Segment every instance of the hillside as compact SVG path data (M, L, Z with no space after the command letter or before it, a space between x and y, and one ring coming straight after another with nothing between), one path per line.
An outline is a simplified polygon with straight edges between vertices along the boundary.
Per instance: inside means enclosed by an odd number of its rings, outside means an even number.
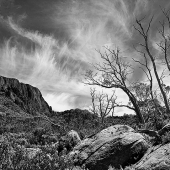
M87 110L75 109L67 110L63 112L54 112L44 99L39 89L28 84L21 83L17 79L0 76L0 118L1 116L0 125L1 133L6 131L9 132L14 132L31 131L36 128L41 127L49 130L47 131L52 131L57 130L56 132L62 131L62 133L65 133L72 129L80 132L85 136L91 135L102 128L117 124L126 124L131 126L135 125L137 121L135 116L112 117L107 117L105 121L105 125L101 126L99 118Z
M103 162L107 164L105 170L109 169L110 162L106 160L115 160L114 154L119 158L116 160L123 160L122 167L133 164L140 160L144 154L149 154L145 153L150 146L153 150L155 145L163 144L163 149L167 147L165 144L169 143L169 133L170 125L163 126L168 122L154 117L155 113L145 114L145 120L149 120L145 125L146 129L141 129L141 125L136 115L112 116L106 117L102 125L100 118L87 110L75 109L68 110L61 112L55 112L52 109L43 98L39 89L27 84L21 83L16 79L8 78L0 76L0 155L2 155L0 158L0 169L4 170L9 169L20 169L24 170L41 169L67 169L79 165L79 170L86 170L83 168L85 164L90 170L99 169L104 169L101 165L101 157ZM94 169L90 162L86 164L80 161L88 160L84 156L77 159L71 159L71 155L75 156L83 151L83 154L95 159ZM116 170L114 167L119 167L119 161L111 161L113 167L112 169ZM124 153L127 148L129 153L132 153L131 158L128 157L124 157ZM96 154L101 155L100 160L96 159ZM135 152L134 145L137 149ZM145 132L145 136L141 134ZM146 135L151 135L150 137Z
M5 105L6 106L14 111L20 112L22 117L22 113L25 112L31 115L33 115L44 114L49 116L51 114L52 110L51 108L43 98L41 93L38 88L32 86L28 84L25 84L20 82L16 79L12 78L8 78L0 76L0 103L1 107ZM21 108L20 109L20 110L17 109Z
M20 83L17 79L0 76L0 133L7 132L16 132L29 131L35 128L40 127L50 128L51 124L46 118L51 116L52 114L52 109L44 99L39 89L28 84Z

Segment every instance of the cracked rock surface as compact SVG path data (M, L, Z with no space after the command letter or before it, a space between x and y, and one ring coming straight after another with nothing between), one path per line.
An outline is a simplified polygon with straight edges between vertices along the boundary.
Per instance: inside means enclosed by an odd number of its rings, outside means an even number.
M112 126L105 129L93 136L84 140L79 144L68 154L68 158L67 159L74 162L74 164L79 166L84 165L90 170L107 170L110 165L115 167L118 168L126 166L126 165L136 163L144 154L147 150L148 149L148 145L144 138L141 134L137 133L136 133L134 129L128 126L124 125L114 125L116 126Z
M163 145L158 145L149 149L148 150L142 159L133 166L135 169L136 170L169 170L170 168L170 143Z

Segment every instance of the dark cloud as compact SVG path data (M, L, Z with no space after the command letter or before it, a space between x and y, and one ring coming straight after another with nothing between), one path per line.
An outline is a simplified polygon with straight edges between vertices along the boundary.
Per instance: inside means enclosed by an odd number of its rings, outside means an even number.
M0 42L3 43L5 39L9 39L10 37L14 35L14 31L11 29L7 23L8 22L4 22L6 21L2 19L4 18L0 18Z
M20 7L18 4L17 6L14 0L0 0L0 15L4 17L5 19L9 16L10 16L16 17L18 15L17 12Z
M154 55L158 54L153 45L158 40L157 31L159 27L159 21L163 19L160 7L165 8L169 8L170 4L169 0L94 0L0 0L0 40L1 46L0 53L0 73L9 76L15 77L34 85L41 89L48 102L55 104L54 101L60 103L61 108L63 103L66 108L86 106L89 101L89 88L85 87L79 82L80 76L85 70L89 68L89 63L93 63L100 62L100 58L98 53L94 49L102 49L103 46L108 45L110 48L119 47L131 63L132 57L142 60L139 54L135 52L134 47L140 49L139 42L141 43L142 39L133 27L136 18L146 17L143 22L145 29L151 17L154 13L154 18L149 36L151 37L150 46ZM144 74L134 62L133 66L135 70L133 76L133 80L144 79ZM123 101L125 97L121 97Z
M34 49L39 46L38 44L32 41L28 38L24 37L21 35L20 35L12 28L11 27L9 23L8 19L6 20L2 18L0 18L0 43L2 46L5 42L6 41L10 39L10 45L13 46L17 46L19 49L22 45L22 48L25 48L25 50L29 51Z
M25 20L21 23L21 26L26 29L35 31L37 30L42 33L51 35L52 34L59 40L60 40L64 41L69 39L69 37L67 33L67 28L60 24L57 24L53 22L51 17L56 10L56 6L60 5L60 4L64 3L64 1L58 0L23 0L25 1L19 0L15 0L15 2L20 8L18 11L18 15L25 14L26 16ZM66 2L65 5L67 5Z

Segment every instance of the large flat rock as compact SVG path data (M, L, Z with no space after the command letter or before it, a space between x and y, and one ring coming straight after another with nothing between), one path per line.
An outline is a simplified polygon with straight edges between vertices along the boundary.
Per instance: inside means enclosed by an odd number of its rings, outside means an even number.
M163 146L161 145L156 146L149 149L148 150L142 159L133 166L135 170L170 170L170 143L164 145Z
M108 170L109 165L116 167L116 168L120 168L120 166L124 166L132 163L136 163L144 154L147 150L148 149L148 145L144 138L141 134L137 133L136 133L134 129L128 126L124 125L115 125L103 130L95 135L91 137L84 140L73 149L73 151L68 154L68 158L67 159L74 162L74 164L80 166L84 165L90 170Z

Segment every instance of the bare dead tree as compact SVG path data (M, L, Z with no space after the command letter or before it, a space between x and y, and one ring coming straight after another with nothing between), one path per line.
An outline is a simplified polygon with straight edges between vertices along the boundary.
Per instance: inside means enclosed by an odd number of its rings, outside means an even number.
M149 85L148 88L149 86L149 91L150 97L152 101L153 105L154 104L156 112L160 114L161 116L161 111L159 109L157 105L157 102L155 100L155 96L153 90L153 79L150 67L149 68L148 60L145 53L141 51L137 50L136 51L138 52L143 56L144 60L144 62L142 62L139 60L133 58L133 60L137 63L141 65L140 69L141 68L142 69L146 76L148 81L149 81ZM145 97L149 96L147 94L146 93ZM156 119L156 114L155 117Z
M161 50L163 54L165 62L166 65L168 70L170 71L170 63L169 59L168 54L170 47L170 36L166 31L166 24L170 30L170 12L169 10L161 9L166 19L164 22L164 20L161 22L160 23L161 28L158 31L161 36L161 41L158 43L157 44L158 46Z
M149 46L149 33L151 26L151 22L152 24L153 17L152 17L146 29L144 27L142 23L142 20L140 20L136 19L136 24L138 25L133 27L138 31L139 35L140 34L144 41L144 43L139 44L143 47L150 59L152 64L155 76L160 90L163 97L164 103L167 111L170 115L170 111L168 102L167 97L162 86L162 84L160 78L158 74L156 63L156 57L153 55Z
M91 88L90 91L90 93L92 101L92 107L91 111L92 111L94 115L98 116L98 114L96 108L95 102L96 94L95 95L96 89L95 88Z
M107 95L109 94L104 94L103 91L98 93L96 93L96 89L95 88L91 88L90 91L91 96L92 100L92 107L91 111L96 115L98 115L101 119L101 123L104 124L104 121L107 116L108 116L111 112L113 117L114 109L117 97L115 96L115 92L114 90L111 96Z
M138 117L140 122L143 123L144 123L144 119L140 110L139 105L138 107L138 102L133 94L128 87L130 82L128 79L128 77L132 74L133 70L130 64L124 60L126 59L121 56L120 55L120 49L112 50L106 47L106 51L102 54L99 50L99 53L103 62L101 66L101 64L97 64L94 66L94 70L96 71L87 71L87 72L85 76L85 83L91 85L95 85L100 86L106 88L110 88L116 89L114 88L121 89L128 97L132 104L132 107L128 105L118 105L116 106L122 107L126 107L134 111Z

